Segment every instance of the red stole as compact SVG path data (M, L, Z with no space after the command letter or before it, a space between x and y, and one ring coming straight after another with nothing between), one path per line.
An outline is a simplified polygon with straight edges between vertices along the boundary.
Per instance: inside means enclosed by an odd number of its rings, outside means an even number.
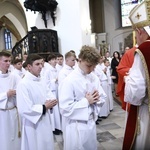
M137 133L138 117L138 106L135 106L131 105L130 108L129 115L128 115L126 127L125 132L123 144L123 148L121 149L126 150L131 150L133 147L134 141ZM139 54L144 67L147 80L147 84L148 86L150 85L149 81L150 75L150 41L147 41L143 43L138 47L139 48L135 51ZM148 93L150 93L150 91L148 88Z
M143 55L144 56L147 67L149 75L150 75L150 41L147 41L145 42L139 46L139 49Z

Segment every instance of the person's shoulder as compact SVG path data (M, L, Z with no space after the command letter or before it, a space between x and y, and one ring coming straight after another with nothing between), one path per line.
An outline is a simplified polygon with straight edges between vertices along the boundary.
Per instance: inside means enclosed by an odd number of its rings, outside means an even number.
M9 76L11 77L9 78L13 78L18 79L19 78L20 80L20 77L18 73L15 72L17 71L12 71Z
M93 72L91 72L90 75L96 78L97 78L97 75Z
M136 49L139 49L137 47L133 47L124 54L128 54L127 55L132 53L136 51Z
M135 47L132 48L125 53L122 58L124 59L128 57L132 58L130 57L134 56L135 53L137 48Z
M73 79L71 73L63 79L60 83L61 87L63 85L64 86L68 86L74 83L75 79Z
M49 68L45 70L45 74L49 74L51 71L51 69Z
M59 71L58 75L62 75L63 74L65 70L64 67Z

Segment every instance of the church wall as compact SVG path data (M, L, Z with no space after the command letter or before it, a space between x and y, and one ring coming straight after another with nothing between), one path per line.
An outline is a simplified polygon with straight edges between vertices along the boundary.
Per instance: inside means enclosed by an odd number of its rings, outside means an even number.
M89 0L57 0L58 4L56 16L56 24L55 26L53 25L51 17L48 15L47 14L47 19L48 29L52 29L57 30L58 34L59 42L59 51L63 54L72 49L75 50L77 55L78 55L81 46L87 44L87 45L91 45L91 33L90 29L89 10ZM35 26L39 29L45 29L44 22L41 18L42 17L40 13L36 12L36 14L35 14L29 10L27 12L25 8L24 8L27 20L28 27L28 31L32 30L31 29L30 27ZM23 7L23 0L20 0L20 1Z
M11 33L12 41L12 46L14 46L15 45L17 41L16 37L12 34Z
M80 16L81 14L79 4L80 6L80 0L74 0L76 1L70 0L58 0L59 6L58 5L58 10L56 24L59 38L60 42L59 44L60 48L60 52L61 50L62 54L64 54L68 51L72 49L73 50L75 50L77 54L82 44L82 33Z
M58 4L56 16L56 24L55 26L53 25L51 17L47 14L47 19L48 29L52 29L57 30L58 34L59 42L59 51L63 54L72 49L76 51L77 56L82 45L91 45L91 36L89 10L89 0L57 0ZM132 29L131 27L125 28L118 28L117 24L119 19L117 15L118 14L117 9L118 5L116 5L116 0L103 0L104 8L104 18L106 38L106 42L110 44L111 54L116 50L119 51L124 48L124 40L131 32L132 34ZM40 13L35 14L29 10L28 11L23 7L26 15L28 27L28 31L31 31L30 27L35 26L40 29L45 29L44 22ZM23 0L20 0L20 1L23 5Z
M4 30L2 28L0 31L0 50L4 50L5 49L4 40Z
M90 45L91 47L92 43L91 30L91 22L90 18L89 5L89 0L84 0L80 1L80 11L81 23L82 39L82 45Z
M106 35L107 41L108 44L109 42L111 50L111 55L115 50L120 51L120 46L121 46L123 50L124 46L124 40L131 32L132 34L132 29L131 27L125 28L118 28L118 20L119 20L118 16L118 12L116 11L118 6L116 3L116 0L104 0L104 12L105 18L104 16L105 20L105 29L107 36Z

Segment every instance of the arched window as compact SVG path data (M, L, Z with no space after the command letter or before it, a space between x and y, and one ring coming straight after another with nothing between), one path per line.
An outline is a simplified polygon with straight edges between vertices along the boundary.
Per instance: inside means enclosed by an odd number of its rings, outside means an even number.
M11 33L8 29L4 29L4 35L5 45L5 49L12 49L12 42Z

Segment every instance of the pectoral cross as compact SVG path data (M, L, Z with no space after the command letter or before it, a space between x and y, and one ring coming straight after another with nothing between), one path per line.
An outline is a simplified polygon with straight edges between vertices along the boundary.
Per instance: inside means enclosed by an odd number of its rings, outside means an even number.
M135 17L139 19L140 19L141 16L138 12L137 15Z

